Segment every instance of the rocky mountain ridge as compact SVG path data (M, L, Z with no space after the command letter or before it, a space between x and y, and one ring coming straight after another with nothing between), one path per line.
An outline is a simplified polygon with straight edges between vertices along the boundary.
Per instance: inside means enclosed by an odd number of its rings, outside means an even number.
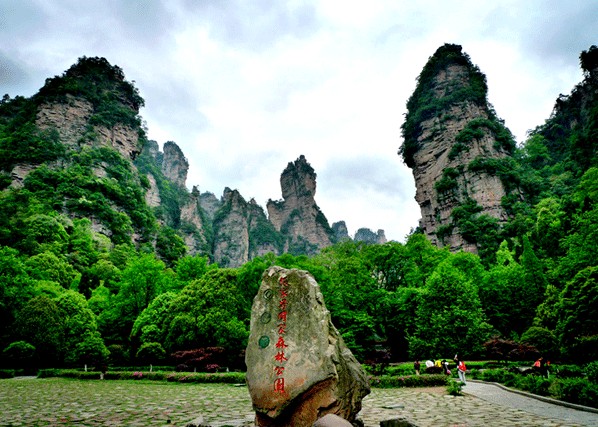
M37 180L39 173L55 175L56 183L46 189L56 200L53 207L68 218L89 218L94 233L103 234L115 243L133 242L137 246L150 244L165 261L173 262L182 254L207 256L222 267L237 267L257 256L273 253L313 254L341 239L349 238L346 232L337 235L315 202L316 174L303 155L289 164L280 176L283 200L267 202L267 213L253 200L246 201L238 191L225 188L220 198L209 192L201 193L196 185L187 190L188 160L175 142L166 141L161 151L157 142L147 140L139 113L143 101L132 84L127 82L121 69L111 65L103 58L84 58L61 75L47 80L43 88L31 98L3 99L4 119L10 128L14 122L14 150L8 150L2 166L8 184L3 191L33 190L29 177ZM61 182L74 174L69 184ZM39 152L39 156L28 156L28 152ZM23 126L30 132L23 138Z

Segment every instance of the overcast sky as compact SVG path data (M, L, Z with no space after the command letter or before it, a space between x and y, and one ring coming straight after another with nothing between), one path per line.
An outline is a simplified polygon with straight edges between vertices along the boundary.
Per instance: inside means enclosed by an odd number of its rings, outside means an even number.
M415 87L416 79L430 56L444 43L458 43L487 77L490 102L520 143L528 130L545 122L559 93L568 94L582 79L578 54L598 42L598 0L498 0L486 3L478 0L370 0L366 1L200 0L34 0L0 0L0 94L31 96L42 87L46 78L61 74L82 56L99 56L122 68L128 81L134 81L147 105L141 112L151 137L161 145L170 139L180 146L190 163L187 185L221 196L224 188L238 189L246 200L253 198L265 209L267 199L281 199L280 175L288 163L303 154L317 173L316 201L331 224L344 219L352 236L360 227L385 230L387 238L402 242L420 218L412 174L397 155L406 102Z

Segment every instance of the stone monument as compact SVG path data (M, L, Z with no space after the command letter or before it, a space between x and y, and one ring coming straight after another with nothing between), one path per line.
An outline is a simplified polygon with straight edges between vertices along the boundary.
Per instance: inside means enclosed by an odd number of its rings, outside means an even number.
M361 407L361 401L370 391L369 383L365 372L343 341L338 331L333 325L318 284L308 272L294 269L289 270L278 267L272 267L264 272L260 288L253 302L249 340L246 352L247 381L256 417L256 426L268 427L289 426L297 427L312 426L315 421L328 414L335 414L350 422L354 422Z

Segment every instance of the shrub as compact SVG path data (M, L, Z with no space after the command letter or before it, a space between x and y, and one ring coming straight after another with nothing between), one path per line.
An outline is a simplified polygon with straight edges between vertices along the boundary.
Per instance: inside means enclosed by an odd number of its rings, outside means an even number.
M61 370L57 369L40 369L38 372L37 377L39 378L43 378L58 377Z
M409 363L397 365L392 366L388 366L385 371L386 375L397 376L401 376L412 375L414 372L413 364Z
M222 373L196 373L176 372L167 375L166 380L170 382L193 383L233 383L231 384L245 383L245 373L236 372Z
M148 343L144 343L139 349L136 355L139 361L149 363L155 363L164 360L166 353L161 344L157 342L150 342Z
M462 396L462 389L464 384L458 381L449 381L447 387L447 391L450 395L457 396Z
M534 394L545 396L549 395L549 388L552 382L548 379L540 376L534 375L530 375L524 376L518 375L515 380L514 387L521 390L527 391Z
M558 367L554 367L551 369L556 371L556 375L560 378L579 378L584 377L584 372L580 366L576 365L559 365Z
M11 367L24 367L30 365L33 359L36 349L34 346L24 341L17 341L8 345L3 351L3 358L9 363Z
M383 388L417 387L426 387L443 386L447 385L449 378L445 375L435 375L426 375L394 376L386 375L370 377L370 383L372 387Z
M589 381L593 383L598 384L598 361L594 361L586 365L584 369L587 377Z
M573 403L594 407L598 407L598 386L583 378L567 378L565 379L558 379L553 382L549 389L551 396L557 399Z
M504 369L487 369L473 373L473 378L478 379L485 381L492 382L496 382L506 384L513 384L517 375Z

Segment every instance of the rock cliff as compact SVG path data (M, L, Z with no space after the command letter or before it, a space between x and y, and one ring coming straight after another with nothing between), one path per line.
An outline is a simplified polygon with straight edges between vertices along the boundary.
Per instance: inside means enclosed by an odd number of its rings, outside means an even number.
M320 249L332 244L334 234L326 218L317 205L314 198L316 190L316 173L302 154L295 162L289 162L280 179L283 201L274 201L270 199L267 203L267 209L270 221L277 230L287 237L284 248L285 252L315 253Z
M7 96L2 100L1 118L15 133L0 143L4 154L0 160L0 169L11 192L23 187L29 191L38 191L28 181L44 184L44 197L51 193L52 207L73 218L89 218L94 232L104 234L114 243L133 243L154 248L159 256L172 266L181 254L206 256L223 267L236 267L258 256L273 253L313 254L336 241L349 238L345 224L341 221L333 231L314 199L316 188L316 173L303 156L287 165L280 178L283 200L267 202L268 215L253 199L247 202L237 190L226 188L220 200L211 192L201 193L196 185L190 192L187 188L189 162L177 144L171 141L165 143L161 151L158 142L147 139L139 112L144 103L134 85L126 81L122 70L105 59L81 57L78 62L61 75L49 78L37 94L28 99L21 97L12 100Z
M508 219L500 201L508 192L493 168L497 163L510 156L515 146L512 136L497 117L487 101L486 78L462 51L461 46L448 44L439 48L429 60L419 77L416 90L407 103L408 113L402 128L404 141L399 151L407 165L412 169L416 187L416 198L421 210L420 228L436 245L447 246L452 250L465 250L477 253L476 232L464 226L482 218L486 223L501 224Z
M163 151L163 155L161 168L165 177L179 187L184 188L186 184L187 177L189 166L188 160L187 159L177 144L171 141L169 141L164 144Z

